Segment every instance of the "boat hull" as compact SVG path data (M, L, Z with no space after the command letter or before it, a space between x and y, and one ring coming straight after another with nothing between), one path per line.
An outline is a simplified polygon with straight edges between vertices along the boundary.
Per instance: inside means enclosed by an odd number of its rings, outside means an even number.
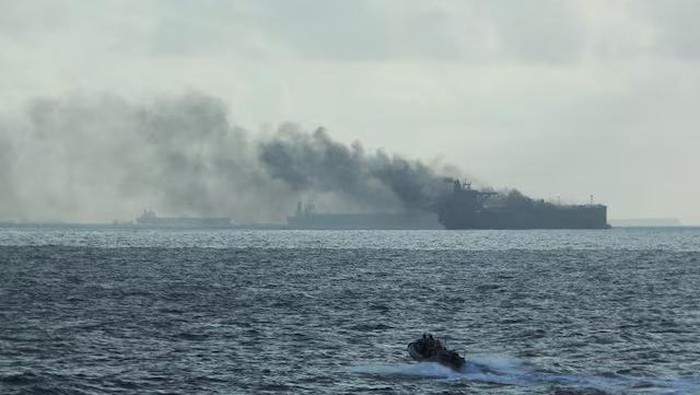
M465 359L457 354L459 353L454 351L442 350L426 356L419 351L416 342L412 342L408 344L407 350L410 356L415 360L419 362L434 362L458 371L462 369L465 363Z

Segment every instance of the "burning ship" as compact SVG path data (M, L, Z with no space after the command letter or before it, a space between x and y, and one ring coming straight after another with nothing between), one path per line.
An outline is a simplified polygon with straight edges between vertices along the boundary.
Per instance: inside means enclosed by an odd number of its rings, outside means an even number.
M448 179L452 184L452 190L447 192L427 210L398 213L316 213L312 204L303 205L299 201L295 215L288 217L287 222L291 229L402 229L532 229L605 229L610 228L607 222L607 207L601 204L571 205L556 204L528 198L516 192L506 195L473 189L470 184ZM501 200L492 203L488 200Z
M576 205L563 205L550 203L540 200L533 200L519 195L508 204L487 206L487 202L497 192L484 192L472 189L470 183L462 183L457 180L452 180L453 185L452 192L443 198L438 205L438 215L440 223L447 229L606 229L610 227L607 222L607 207L600 204Z

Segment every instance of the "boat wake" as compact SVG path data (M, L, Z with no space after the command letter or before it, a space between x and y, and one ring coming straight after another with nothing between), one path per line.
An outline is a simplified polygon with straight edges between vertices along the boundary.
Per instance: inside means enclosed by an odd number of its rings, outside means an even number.
M543 372L539 372L512 358L491 355L474 357L470 358L461 371L456 371L434 362L383 364L356 366L349 370L354 373L381 376L399 376L420 379L466 380L482 383L521 386L554 385L576 390L576 393L613 394L632 391L638 391L648 394L695 394L700 393L700 383L679 379L669 379L617 376L610 377L575 375L561 375Z

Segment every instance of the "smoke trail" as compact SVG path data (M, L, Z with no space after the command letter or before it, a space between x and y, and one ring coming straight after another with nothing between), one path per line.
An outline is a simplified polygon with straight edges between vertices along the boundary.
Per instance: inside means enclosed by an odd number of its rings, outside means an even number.
M276 189L269 184L264 192L256 190L257 179L264 176L257 167L244 131L230 123L225 105L217 99L202 95L190 94L142 104L134 104L117 97L105 96L98 98L38 99L29 104L21 122L2 122L5 138L9 143L3 145L2 160L15 165L0 173L5 185L11 185L15 200L2 200L3 215L9 219L92 221L119 218L131 218L145 207L151 207L167 214L216 215L231 215L245 211L247 204L255 199L265 205L267 196ZM270 204L271 212L277 207Z
M382 151L367 155L360 143L356 142L349 147L332 140L322 127L310 135L289 127L282 129L273 139L260 143L260 158L272 177L283 181L296 191L335 191L367 206L408 210L426 210L434 203L439 192L444 190L444 181L432 169L418 161L410 161L399 156L390 157Z
M0 180L5 190L0 197L0 219L25 220L107 221L113 219L131 219L147 206L165 215L207 215L230 216L239 221L282 221L300 198L311 198L324 210L368 212L429 209L444 184L431 166L381 152L367 153L358 142L349 146L333 141L322 128L310 134L291 124L283 125L272 137L264 138L252 135L231 121L226 105L215 98L198 93L135 103L114 96L37 99L28 104L20 120L0 120Z
M283 221L300 199L312 200L320 212L380 212L435 211L437 204L450 187L442 176L460 174L453 168L443 169L382 151L367 152L358 141L349 146L333 140L323 127L309 133L292 124L284 124L271 137L254 136L232 122L227 107L221 100L203 94L188 94L137 103L113 96L33 100L18 120L0 120L0 181L4 189L0 197L0 220L27 220L104 221L132 218L146 207L166 215L229 216L240 222ZM523 207L536 202L516 191L504 191L488 201L492 205Z

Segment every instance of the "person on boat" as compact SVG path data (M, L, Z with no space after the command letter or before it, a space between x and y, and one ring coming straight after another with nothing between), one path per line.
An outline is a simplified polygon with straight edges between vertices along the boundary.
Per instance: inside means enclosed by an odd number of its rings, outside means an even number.
M428 357L436 355L442 348L442 345L439 340L434 338L432 334L428 334L427 336L426 343L426 349L424 355L428 356Z
M423 354L427 356L432 355L434 347L434 340L431 334L427 334L427 335L424 341L424 350L425 350Z
M439 339L435 339L434 348L435 352L439 352L445 350L445 349L440 340Z
M420 339L415 342L416 351L422 355L426 357L432 357L436 355L441 352L446 350L444 346L440 340L433 337L433 335L429 333L424 333Z

